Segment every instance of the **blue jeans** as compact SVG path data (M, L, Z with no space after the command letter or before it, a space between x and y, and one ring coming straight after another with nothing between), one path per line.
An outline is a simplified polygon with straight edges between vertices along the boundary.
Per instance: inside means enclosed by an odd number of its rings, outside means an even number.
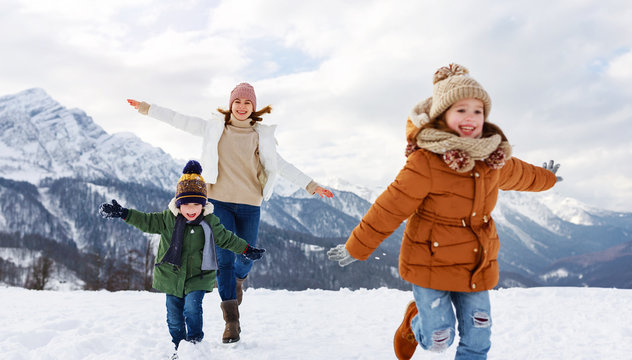
M491 345L490 339L492 322L489 295L488 291L474 292L454 292L434 290L413 285L413 293L418 313L411 321L411 327L417 341L423 349L439 352L445 350L453 343L455 335L455 321L458 320L458 328L460 339L455 358L460 360L481 359L486 359Z
M218 217L225 228L246 241L251 246L256 246L260 219L260 207L251 205L224 202L212 199L209 199L214 206L214 214ZM218 291L222 300L223 301L236 299L236 278L244 279L247 276L253 265L253 261L248 259L244 256L216 246L218 263L217 279Z
M203 325L202 302L206 291L200 290L198 291L193 291L187 294L182 298L168 294L166 296L167 318L167 323L172 340L177 350L179 343L183 340L197 342L201 341L205 337L202 329Z

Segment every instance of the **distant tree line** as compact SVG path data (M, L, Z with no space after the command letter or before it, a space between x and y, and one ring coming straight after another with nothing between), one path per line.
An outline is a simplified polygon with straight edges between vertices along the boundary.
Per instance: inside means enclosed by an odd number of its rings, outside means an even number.
M409 285L397 276L397 254L384 254L379 258L364 262L358 262L342 269L338 264L327 259L326 250L340 243L344 242L344 238L319 238L303 233L284 230L262 223L260 229L259 245L267 249L266 256L256 264L249 276L248 286L275 289L299 290L312 289L336 290L342 288L358 289L383 287L409 289ZM73 245L64 244L38 235L0 233L0 247L5 248L27 249L37 254L29 266L25 267L0 259L0 280L8 284L33 289L46 289L54 275L63 268L67 269L83 282L85 290L150 290L155 260L152 242L147 241L144 248L128 250L123 257L104 256L94 253L83 253Z
M84 284L84 290L99 290L103 289L111 291L128 290L150 290L153 271L154 255L149 241L143 252L136 249L129 250L124 258L118 259L103 256L93 253L82 253L73 245L63 244L36 234L0 233L0 247L5 248L26 249L37 255L29 266L22 266L0 258L0 281L13 286L20 286L31 289L40 290L46 289L53 277L55 272L59 272L63 266L76 275Z

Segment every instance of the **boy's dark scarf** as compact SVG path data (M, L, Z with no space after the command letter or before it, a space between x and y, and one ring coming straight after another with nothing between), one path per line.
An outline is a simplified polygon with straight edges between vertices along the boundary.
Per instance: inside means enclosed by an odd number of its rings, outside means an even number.
M213 270L217 269L216 257L215 256L214 236L212 231L208 225L204 220L204 214L202 213L195 219L191 221L187 221L185 217L181 214L177 216L169 248L160 262L155 265L157 266L166 263L179 267L182 265L182 261L181 256L185 229L187 225L202 225L205 236L205 242L203 254L202 270Z

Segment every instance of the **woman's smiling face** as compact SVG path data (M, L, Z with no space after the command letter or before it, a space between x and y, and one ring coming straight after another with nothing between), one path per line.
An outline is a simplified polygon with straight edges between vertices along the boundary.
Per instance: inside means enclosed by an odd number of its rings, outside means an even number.
M250 100L242 98L238 98L233 101L231 107L233 116L237 119L242 121L248 119L254 110L252 102Z

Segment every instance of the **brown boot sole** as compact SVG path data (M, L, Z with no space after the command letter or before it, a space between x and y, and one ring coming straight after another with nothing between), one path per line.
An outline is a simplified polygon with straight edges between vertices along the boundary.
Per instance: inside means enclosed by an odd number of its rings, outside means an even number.
M234 343L239 341L240 339L241 338L237 338L235 339L232 338L228 339L222 339L222 342L225 343Z

